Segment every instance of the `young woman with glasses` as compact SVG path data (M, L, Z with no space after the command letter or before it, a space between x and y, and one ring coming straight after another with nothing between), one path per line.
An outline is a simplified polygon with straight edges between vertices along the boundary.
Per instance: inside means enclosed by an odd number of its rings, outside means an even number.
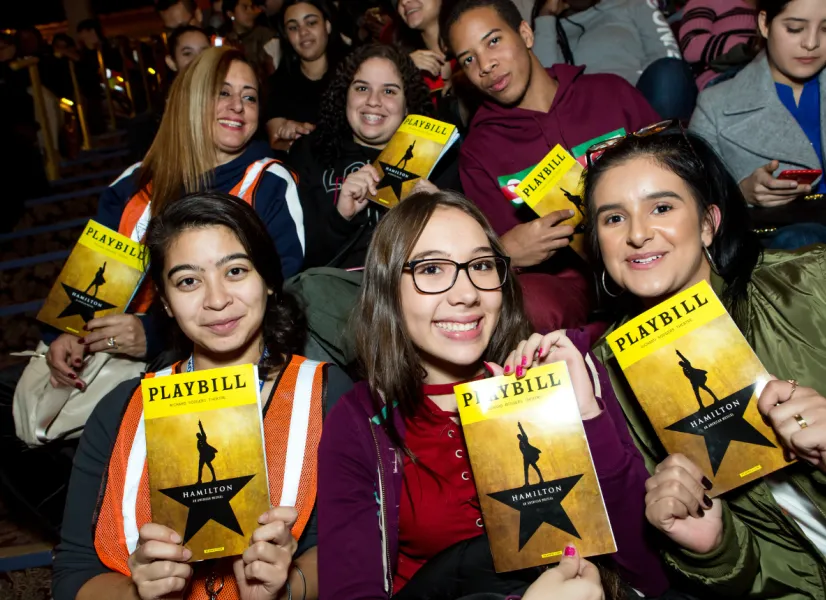
M457 413L454 385L491 374L514 373L520 379L530 367L565 360L570 373L619 551L610 558L626 581L648 595L657 595L667 587L658 556L646 547L643 500L647 471L630 438L605 371L587 354L587 336L575 330L533 336L523 307L521 291L495 234L475 204L453 192L416 193L388 212L376 228L367 257L362 294L354 315L358 353L366 378L328 415L319 450L319 565L321 598L340 600L387 598L457 598L474 591L522 593L539 571L494 574L478 498Z
M763 250L749 227L749 211L738 184L709 145L692 133L672 129L646 136L643 131L603 148L599 158L592 153L584 190L594 265L609 296L615 324L609 332L647 309L703 280L709 281L768 372L781 379L767 383L755 405L777 436L777 443L799 462L710 501L708 475L683 455L667 455L629 388L604 339L593 350L607 368L634 438L654 474L646 484L646 514L648 521L669 539L662 549L667 562L690 581L696 597L783 599L824 598L823 578L826 571L826 406L826 348L823 323L826 312L826 248L817 245L794 253Z

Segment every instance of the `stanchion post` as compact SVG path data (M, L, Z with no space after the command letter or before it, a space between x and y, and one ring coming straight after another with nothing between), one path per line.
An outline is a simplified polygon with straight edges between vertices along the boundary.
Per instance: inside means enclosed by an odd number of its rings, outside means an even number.
M126 93L131 105L130 116L134 117L136 113L135 105L129 70L127 63L127 56L123 44L119 42L118 45L122 60L124 85Z
M59 158L51 137L51 130L46 109L38 66L39 59L32 57L16 61L11 64L12 69L16 71L26 68L28 69L32 86L33 97L37 119L41 126L41 131L44 148L45 171L48 180L53 181L59 178L59 172L58 168Z
M55 53L58 58L63 57L67 59L72 83L77 113L82 139L81 150L91 150L91 140L89 135L88 126L86 119L84 100L79 87L74 62L70 57Z
M102 49L98 48L97 53L99 68L99 74L104 86L105 97L109 113L109 127L110 131L116 131L116 123L114 106L112 96L106 71Z
M149 80L147 76L147 69L144 58L142 44L139 39L136 44L136 49L132 50L137 53L138 66L141 73L143 86L145 91L148 112L152 112L154 108L152 100L152 96L149 85Z

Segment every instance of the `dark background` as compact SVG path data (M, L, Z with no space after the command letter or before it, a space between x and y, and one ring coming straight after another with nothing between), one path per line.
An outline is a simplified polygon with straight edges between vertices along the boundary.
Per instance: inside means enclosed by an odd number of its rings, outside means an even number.
M61 0L1 0L0 5L0 29L13 28L29 25L37 25L62 21L66 19ZM92 0L92 9L95 14L105 14L152 5L152 0Z

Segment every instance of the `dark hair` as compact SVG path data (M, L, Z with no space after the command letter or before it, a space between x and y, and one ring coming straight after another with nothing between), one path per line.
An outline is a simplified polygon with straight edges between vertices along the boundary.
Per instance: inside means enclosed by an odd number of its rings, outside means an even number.
M406 448L394 422L395 409L405 418L413 417L421 403L422 371L419 354L409 337L402 314L400 288L404 265L426 225L437 208L451 208L460 210L478 222L496 253L505 256L504 248L488 222L475 204L457 192L441 191L433 194L422 192L413 194L385 215L375 230L367 255L361 295L353 316L358 357L370 388L374 409L391 440L400 448ZM512 272L502 289L503 301L499 319L482 360L502 363L521 340L527 339L531 332L523 304L521 287Z
M238 4L239 0L223 0L222 5L222 11L224 15L228 12L234 12Z
M284 364L284 355L302 352L306 334L306 322L304 314L293 296L282 290L283 282L281 263L273 242L264 224L250 205L234 196L218 192L195 193L167 204L159 214L151 219L146 236L149 263L149 273L161 297L165 295L166 276L164 272L166 253L170 246L181 233L190 229L223 226L231 230L244 248L256 270L273 293L268 299L263 321L263 337L270 356L261 366L268 369L276 369ZM172 329L178 349L191 351L191 342L185 337L177 326L173 324Z
M761 12L766 12L766 18L767 24L770 24L778 15L782 13L793 0L758 0L757 5L757 10L758 14Z
M100 21L95 18L89 18L79 22L75 30L79 33L85 30L93 30L101 41L104 41L105 39Z
M341 37L337 21L329 4L324 0L286 0L281 8L277 25L279 35L282 41L281 43L283 55L282 63L289 70L300 68L300 57L288 40L285 21L287 9L298 4L307 4L316 8L321 15L323 20L330 23L331 27L325 51L328 63L328 72L333 72L339 61L346 53L347 49Z
M72 37L66 33L58 33L53 36L51 41L52 47L56 43L61 41L65 43L71 47L75 47L76 43Z
M443 0L442 6L439 17L440 35L443 45L453 50L449 42L450 28L467 12L478 8L489 7L494 9L510 28L518 32L523 19L518 9L512 0L457 0L453 1Z
M622 143L606 151L584 175L584 193L587 215L594 215L594 191L601 177L612 168L621 167L630 160L641 157L649 158L681 178L691 191L697 203L699 218L703 218L708 208L715 204L721 212L720 223L709 249L715 266L727 285L722 299L731 311L735 311L746 297L748 284L753 270L761 256L761 247L756 235L751 231L749 209L738 185L714 150L701 138L689 132L671 131L645 137L628 136ZM591 252L597 265L602 263L594 218L588 218L587 229Z
M407 52L396 46L377 44L368 44L358 48L341 62L335 72L321 100L320 114L314 138L313 150L320 155L323 164L327 165L342 155L345 141L352 139L352 130L347 119L347 100L348 90L357 72L363 63L372 58L383 58L394 64L400 75L408 114L417 114L430 115L434 109L429 97L429 91L418 70Z
M182 3L186 9L194 15L197 8L194 0L157 0L155 3L155 10L158 12L163 12L180 3Z
M209 35L200 27L193 25L184 25L178 27L173 30L168 39L168 43L169 55L174 58L180 39L184 34L192 32L200 32L209 42Z

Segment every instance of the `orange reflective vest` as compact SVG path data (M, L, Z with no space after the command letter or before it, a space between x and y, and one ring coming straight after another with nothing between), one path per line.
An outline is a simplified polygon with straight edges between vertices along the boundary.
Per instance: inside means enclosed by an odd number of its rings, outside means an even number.
M151 183L145 188L140 190L127 202L119 224L118 232L137 242L143 242L151 216ZM228 192L253 206L255 193L264 174L272 164L283 164L276 159L264 158L250 164L241 180ZM131 306L131 312L138 314L144 314L150 307L155 295L155 290L149 280L145 280L133 299Z
M273 506L294 506L299 514L291 534L299 540L307 524L316 501L317 483L317 451L322 429L324 376L324 364L294 355L285 366L269 401L265 402L263 422L270 497ZM142 393L139 385L125 409L102 485L93 525L94 548L102 563L113 571L129 576L128 558L136 549L141 526L152 521L146 457ZM191 600L209 600L205 585L207 577L211 575L224 576L224 586L219 600L235 600L240 596L231 565L233 559L197 562L187 598ZM146 377L163 376L181 370L179 364Z

